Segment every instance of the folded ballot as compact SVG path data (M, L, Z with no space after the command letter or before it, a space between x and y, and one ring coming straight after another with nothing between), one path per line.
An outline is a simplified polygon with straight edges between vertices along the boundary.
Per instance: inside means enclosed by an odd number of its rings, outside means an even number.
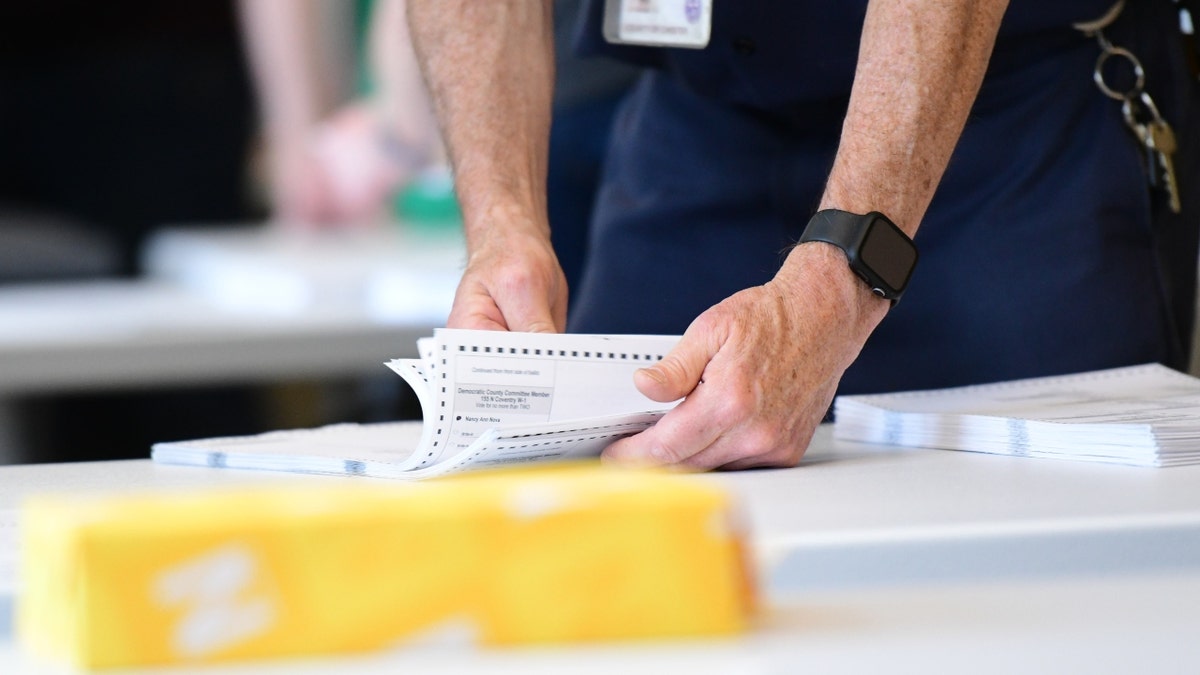
M835 402L835 437L845 440L1034 457L1093 461L1153 467L1200 463L1200 380L1154 363L1138 366L954 388L873 395L839 396Z
M731 495L703 477L570 466L502 471L404 485L328 483L166 493L38 496L22 507L22 591L16 619L20 639L31 653L85 668L226 662L258 657L358 652L432 641L464 646L731 634L744 628L752 613L755 592L744 555L745 539Z
M419 359L395 359L386 364L414 389L423 413L420 427L406 423L332 425L318 429L279 431L253 436L217 438L154 444L151 455L157 462L206 466L417 479L486 466L596 456L613 441L648 428L676 403L657 403L639 393L633 383L633 371L659 361L678 341L678 336L588 335L549 334L442 329L418 341Z

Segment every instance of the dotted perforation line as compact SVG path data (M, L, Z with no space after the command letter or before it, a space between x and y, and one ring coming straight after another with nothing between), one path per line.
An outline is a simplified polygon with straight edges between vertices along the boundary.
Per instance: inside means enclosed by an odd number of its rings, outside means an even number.
M502 443L498 449L503 450L517 450L526 448L559 446L572 443L622 437L628 434L624 432L614 432L607 434L600 434L587 437L577 437L545 441L536 443L514 444ZM457 463L459 465L471 462L475 459L489 450L491 448L483 448Z
M348 423L338 423L312 429L305 429L285 431L279 433L290 435L294 433L305 435L316 435L341 433L347 431L368 433L371 428L377 428L381 426L394 427L398 427L405 423L401 422L393 422L362 424L350 422Z
M607 425L584 427L562 430L552 430L526 433L522 434L503 434L497 436L497 440L508 440L540 437L554 435L584 433L600 430L635 429L647 428L652 424L640 422L631 422L618 425ZM660 419L663 415L657 415L654 420Z
M505 450L515 450L531 448L558 446L587 441L591 441L621 437L628 434L624 431L614 431L609 433L592 435L585 437L578 436L567 438L558 438L539 442L515 444L505 443L500 447Z
M441 394L438 401L439 411L438 422L445 422L446 395L447 389L444 383L447 379L448 365L448 360L445 353L448 349L447 345L438 345L443 354L440 360L442 368L438 369L437 364L436 351L430 353L430 365L433 370L439 372L443 383L440 388ZM434 433L430 450L417 468L422 468L430 463L436 449L440 446L441 438L444 432L444 427L439 426Z
M487 353L518 355L551 356L590 359L615 360L631 360L660 361L665 357L661 354L644 354L625 352L611 352L584 350L574 350L531 348L527 347L518 348L514 347L495 347L487 345L458 345L458 352Z
M414 373L426 384L430 384L430 380L429 376L426 372L424 366L415 366L407 363L405 366L409 372ZM428 365L432 367L432 363Z

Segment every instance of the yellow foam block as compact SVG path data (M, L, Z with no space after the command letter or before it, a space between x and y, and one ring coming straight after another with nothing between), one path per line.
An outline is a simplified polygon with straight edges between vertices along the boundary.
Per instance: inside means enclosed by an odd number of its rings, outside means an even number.
M718 485L693 477L586 467L505 472L411 485L354 482L235 491L84 497L39 497L25 504L23 515L23 590L18 609L18 631L29 650L88 668L184 662L212 662L263 656L347 652L385 647L453 628L483 645L720 634L741 630L753 606L753 593L730 498Z

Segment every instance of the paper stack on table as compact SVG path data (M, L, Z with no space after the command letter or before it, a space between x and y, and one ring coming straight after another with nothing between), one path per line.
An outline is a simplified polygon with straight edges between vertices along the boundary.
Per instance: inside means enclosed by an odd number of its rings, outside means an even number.
M640 394L633 384L633 372L660 360L680 338L671 336L543 334L440 329L432 337L417 341L421 359L396 359L387 364L415 390L423 412L423 424L393 423L370 425L343 424L317 429L272 432L255 436L206 439L154 444L152 458L161 463L414 479L496 465L596 456L613 441L651 427L674 403L657 403Z
M1200 380L1154 363L1131 367L947 389L838 397L835 402L835 437L845 440L1023 456L1094 461L1143 466L1171 466L1200 462Z

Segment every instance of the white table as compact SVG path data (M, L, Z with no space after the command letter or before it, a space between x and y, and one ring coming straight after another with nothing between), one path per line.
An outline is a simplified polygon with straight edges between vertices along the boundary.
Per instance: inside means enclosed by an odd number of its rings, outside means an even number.
M415 340L444 325L463 260L462 236L453 231L417 232L392 229L298 234L262 229L166 230L151 240L146 256L149 277L133 281L77 282L0 287L0 463L6 454L19 456L17 434L10 431L22 422L5 402L27 395L231 383L245 384L382 375L386 359L415 355Z
M85 283L12 287L0 290L0 395L14 396L48 393L214 383L275 381L334 375L357 375L381 372L383 360L415 352L415 338L428 334L439 320L431 315L394 323L373 319L355 308L280 316L264 315L222 307L187 289L171 283L152 281L110 281Z
M397 229L333 233L285 234L272 230L166 230L151 240L146 257L149 274L144 280L44 284L0 287L0 395L222 382L250 382L380 372L382 359L415 354L415 339L444 324L462 263L463 242L456 233L409 234Z
M832 426L822 425L800 468L791 469L706 474L735 491L753 531L755 548L768 585L781 592L876 585L1059 576L1078 573L1099 574L1200 569L1200 466L1152 469L848 443L832 439ZM257 482L375 480L161 465L146 460L0 467L0 513L10 514L27 495L49 491L168 489ZM375 481L403 488L403 481Z
M1200 511L1200 467L1145 469L939 451L908 450L836 442L824 427L798 469L716 474L711 476L737 492L745 508L765 590L778 611L747 637L723 642L467 653L410 650L360 659L277 664L278 672L310 672L351 663L369 671L408 665L474 672L495 668L548 673L563 667L663 671L687 667L702 672L789 672L812 666L820 671L905 670L928 672L1194 672L1200 665ZM251 482L368 480L164 466L140 461L0 467L0 507L10 520L23 496L42 491L171 489Z
M181 668L118 671L125 675L136 673L294 675L334 673L382 673L641 674L683 673L694 674L857 673L986 674L990 673L1191 674L1200 670L1197 609L1200 604L1200 574L1071 579L1056 582L1020 581L1000 584L944 585L815 593L780 599L754 630L735 639L589 645L526 649L473 649L455 645L404 648L381 654L243 663L210 668ZM38 663L28 661L15 645L0 641L0 670L11 675L51 672Z

